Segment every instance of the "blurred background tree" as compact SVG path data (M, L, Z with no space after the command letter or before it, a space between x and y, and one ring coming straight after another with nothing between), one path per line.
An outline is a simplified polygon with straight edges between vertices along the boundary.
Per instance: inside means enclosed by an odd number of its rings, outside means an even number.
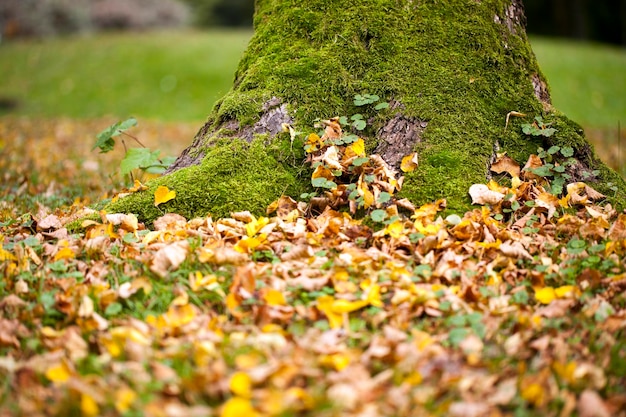
M191 23L199 27L251 27L255 0L0 0L0 27L5 37L28 36L46 36L91 30L114 29L140 29L179 26ZM626 45L626 0L524 0L528 22L528 33L532 35L552 36L595 41L614 44Z
M524 0L528 22L527 33L545 36L551 36L571 38L582 40L590 40L615 44L626 45L626 0Z

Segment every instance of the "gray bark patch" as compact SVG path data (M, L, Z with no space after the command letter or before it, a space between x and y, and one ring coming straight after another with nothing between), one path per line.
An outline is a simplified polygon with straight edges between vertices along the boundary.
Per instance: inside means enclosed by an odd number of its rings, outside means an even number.
M258 121L252 126L246 126L242 128L237 120L228 120L213 128L211 123L206 123L195 136L192 145L185 149L172 165L167 169L165 173L170 173L179 169L200 164L205 154L199 150L206 144L209 136L220 138L241 138L251 143L255 135L266 134L271 138L275 136L282 131L283 124L291 124L295 121L288 113L286 104L282 104L281 100L275 97L271 99L264 104ZM219 132L229 132L225 134Z
M379 154L388 165L396 169L399 169L403 157L413 152L416 144L420 142L424 131L428 123L419 119L405 116L401 114L397 114L394 118L388 121L378 132L379 143L374 153Z
M521 29L522 33L524 31L526 24L526 17L525 17L523 5L521 0L513 0L510 5L504 12L504 17L502 18L496 14L494 17L494 22L500 24L504 24L508 29L511 34L516 35L518 34L518 29Z
M541 78L538 73L532 76L532 81L534 89L535 95L540 102L545 105L551 104L551 98L548 89L547 85Z
M254 135L263 134L267 134L272 138L282 131L283 124L293 124L293 119L288 113L286 104L281 104L279 106L267 109L261 116L258 122L251 128L245 128L242 132L241 138L245 138L249 143L253 139Z

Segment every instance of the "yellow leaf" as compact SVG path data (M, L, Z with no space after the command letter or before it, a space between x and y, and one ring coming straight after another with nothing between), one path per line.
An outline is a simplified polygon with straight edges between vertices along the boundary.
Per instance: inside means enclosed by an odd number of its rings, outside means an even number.
M366 209L373 205L375 201L374 195L373 194L368 188L367 184L364 182L359 181L358 188L358 192L363 198L363 202L365 210Z
M314 171L311 176L311 179L322 178L324 178L331 181L335 178L331 170L322 165L318 165L316 169Z
M333 312L338 313L349 313L360 309L367 306L368 302L366 300L350 301L342 299L334 300L331 306Z
M196 312L193 306L189 304L184 305L172 305L168 310L164 317L169 326L175 327L179 327L189 323L195 318Z
M405 378L404 382L405 382L411 385L418 385L422 383L423 379L423 377L419 371L414 371Z
M251 237L258 233L259 231L269 223L269 218L265 217L261 217L258 219L253 219L250 223L246 224L246 232L249 238L250 237Z
M562 286L557 288L554 290L556 297L561 298L566 298L575 297L577 294L578 290L575 286L569 285L565 285L567 286Z
M357 156L365 156L365 144L363 140L364 139L359 138L359 139L350 145L347 149L348 153L352 153Z
M137 395L134 391L129 388L120 388L115 393L115 407L117 411L121 414L126 413L137 397Z
M543 387L537 383L531 383L526 386L522 388L521 393L522 398L536 406L541 406L543 403L545 395Z
M99 406L93 398L87 394L83 393L81 396L81 402L80 406L83 416L95 416L99 415Z
M315 152L324 145L323 141L322 140L317 134L313 133L311 133L307 138L306 143L309 147L307 148L306 152L309 153Z
M0 262L2 262L8 260L17 260L17 258L11 253L7 251L2 248L0 248Z
M73 250L68 247L63 247L58 251L54 257L54 261L56 261L66 259L73 259L75 256Z
M401 163L401 167L400 167L403 172L413 172L418 166L418 157L416 152L410 154L403 157Z
M552 367L557 374L560 378L568 383L572 384L576 380L575 376L575 372L577 367L576 361L571 361L566 364L558 361L552 364Z
M244 398L238 397L233 397L228 400L224 405L220 414L220 417L239 417L243 416L248 417L258 417L259 415L253 407L250 400Z
M385 306L384 305L381 299L381 295L380 286L376 284L372 284L366 288L361 284L361 288L367 291L367 296L366 300L370 305L381 308Z
M45 376L52 382L56 385L62 384L68 381L71 376L71 370L64 360L63 361L51 367L46 371Z
M143 191L148 189L148 187L143 184L137 179L136 180L135 178L133 187L129 189L130 194L131 193L134 193L139 191Z
M350 364L351 360L349 356L347 354L343 353L332 354L331 357L332 363L334 367L337 371L341 371L342 370Z
M274 289L267 289L263 294L263 298L268 305L273 306L282 306L286 305L286 301L284 296L282 292Z
M402 221L397 220L389 224L385 229L385 233L392 237L393 238L399 238L403 236L404 228Z
M232 311L239 307L240 303L235 294L231 292L227 295L226 300L226 305L229 310Z
M252 382L250 377L247 373L243 372L237 372L232 375L229 384L229 388L235 395L246 398L251 398L251 390Z
M158 206L163 203L170 201L176 197L176 190L171 190L165 186L159 186L154 194L155 199L154 206Z
M334 311L332 307L333 306L334 298L328 295L325 295L317 298L317 308L326 315L330 325L332 329L340 328L343 323L343 318L342 314Z
M535 289L535 297L540 303L544 304L548 304L552 302L556 297L556 294L554 288L550 287L546 287L539 289Z

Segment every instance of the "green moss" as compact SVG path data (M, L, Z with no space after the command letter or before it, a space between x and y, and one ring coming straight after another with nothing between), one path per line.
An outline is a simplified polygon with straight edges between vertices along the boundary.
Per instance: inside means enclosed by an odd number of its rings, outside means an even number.
M221 141L208 152L201 165L182 169L164 177L151 181L148 190L130 195L108 205L103 209L108 212L135 213L141 221L151 224L154 219L168 212L176 212L188 218L210 215L217 218L227 216L233 211L248 210L257 215L263 215L268 205L283 194L298 195L306 190L306 182L299 178L301 174L297 169L289 168L294 159L302 156L290 152L288 139L277 139L267 145L262 138L257 138L249 144L241 140ZM154 192L159 185L165 185L176 192L176 198L157 207L154 206Z
M505 23L505 11L511 4L511 0L463 0L444 2L433 0L333 0L258 0L254 35L236 73L233 89L215 107L208 121L214 128L227 120L237 120L240 126L250 125L259 119L265 101L275 96L288 104L298 131L311 131L314 119L353 114L364 110L353 105L353 96L358 93L376 93L384 99L402 103L399 109L383 111L374 121L374 132L397 113L429 122L418 146L420 166L406 178L402 194L419 204L446 197L450 210L464 211L471 204L467 192L471 184L485 181L488 163L495 144L522 164L540 146L547 146L550 142L528 137L521 132L521 120L514 119L505 132L505 118L510 111L527 112L530 121L535 114L554 117L560 133L553 140L579 148L588 146L573 124L560 114L545 114L543 106L535 96L531 78L541 73L522 28L517 27L514 34ZM188 217L208 213L218 216L237 209L264 210L265 205L283 192L297 196L301 179L297 174L302 160L276 158L275 150L265 149L258 143L248 148L242 144L227 145L225 149L207 147L216 135L209 127L203 144L197 146L208 153L202 166L177 172L151 184L151 192L132 197L108 208L126 208L152 218L164 211L177 211ZM158 208L153 207L151 193L158 184L165 184L180 193L176 200ZM616 178L611 171L591 157L588 162L604 174L603 180ZM376 139L370 136L366 144L367 150L375 147Z

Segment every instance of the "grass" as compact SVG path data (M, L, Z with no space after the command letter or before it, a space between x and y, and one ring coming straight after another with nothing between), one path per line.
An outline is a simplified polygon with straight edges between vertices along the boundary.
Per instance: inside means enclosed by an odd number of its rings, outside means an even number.
M7 42L0 45L0 97L6 101L16 104L13 114L30 116L88 118L105 116L126 117L130 115L165 121L202 121L209 112L214 102L231 88L235 69L251 33L240 31L214 31L210 32L186 31L131 34L118 33L90 36L54 39L43 41L23 41Z
M574 120L585 126L593 128L617 128L617 122L621 121L622 126L626 126L626 49L597 44L572 42L564 40L532 39L533 49L548 80L552 91L553 104Z

